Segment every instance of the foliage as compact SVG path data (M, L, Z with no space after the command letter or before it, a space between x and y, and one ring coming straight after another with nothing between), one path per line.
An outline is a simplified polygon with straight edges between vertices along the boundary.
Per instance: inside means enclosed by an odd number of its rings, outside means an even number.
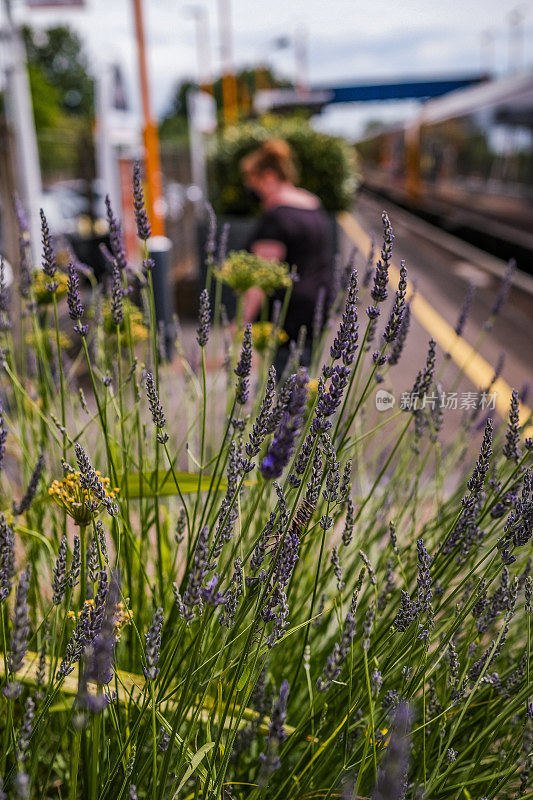
M89 72L88 63L79 36L66 26L52 27L44 31L35 32L28 26L24 26L22 32L26 48L28 63L34 67L38 67L47 83L56 90L62 110L69 114L91 118L94 113L94 81Z
M229 254L229 255L215 272L216 277L222 282L228 285L237 293L243 293L255 285L268 295L279 289L288 288L292 285L289 265L282 263L269 261L246 251L236 251Z
M275 75L269 68L261 66L247 67L238 71L235 76L239 109L244 116L248 115L253 106L253 102L256 92L264 89L287 88L292 88L292 83ZM180 130L177 120L187 122L187 92L193 88L198 88L198 83L190 78L179 83L176 87L169 112L161 123L160 130L167 132L176 128ZM222 116L223 101L222 88L222 77L217 77L213 84L199 87L213 94L218 114Z
M210 171L213 183L213 204L217 213L242 215L257 212L258 206L244 186L239 166L241 159L270 137L282 138L288 142L294 154L299 176L298 185L318 195L327 211L335 212L348 208L352 202L358 182L353 149L342 139L315 131L303 118L279 119L270 115L259 121L243 123L238 126L226 129L214 146L210 158Z
M69 267L67 297L52 296L52 306L37 307L29 278L22 288L23 315L12 313L0 332L1 359L0 460L1 499L0 534L0 777L7 796L51 798L247 800L320 797L426 798L532 798L528 783L532 762L531 650L533 477L530 440L524 441L518 394L513 393L508 424L496 425L466 410L457 436L443 436L443 418L431 396L451 381L448 361L432 341L413 388L414 410L391 410L373 418L376 387L388 387L390 369L400 369L406 285L398 286L385 337L378 335L393 233L385 217L385 241L371 291L363 279L359 304L356 272L348 270L348 291L339 288L323 338L315 337L310 370L298 369L296 349L287 378L279 381L270 364L277 342L252 365L251 332L235 329L233 340L203 291L197 344L177 338L177 364L161 363L150 270L142 289L142 317L151 337L135 344L124 307L130 271L114 267L105 322L99 290L82 299L75 267ZM46 281L56 277L52 244L45 235ZM77 352L62 350L62 332L77 339ZM0 275L0 309L10 304ZM506 286L487 323L494 326ZM56 350L49 348L50 318L55 332ZM120 264L120 234L111 243ZM326 347L327 329L337 331Z
M22 31L26 48L30 86L41 168L45 177L52 177L58 174L93 180L95 173L92 127L94 111L94 82L88 71L87 60L80 41L76 34L66 27L61 26L38 32L25 25Z

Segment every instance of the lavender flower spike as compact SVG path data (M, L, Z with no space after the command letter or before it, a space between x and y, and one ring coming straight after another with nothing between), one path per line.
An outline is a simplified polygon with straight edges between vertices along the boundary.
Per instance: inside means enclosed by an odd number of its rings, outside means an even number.
M114 325L119 326L123 323L123 297L125 293L121 283L121 272L116 259L113 263L112 274L112 285L111 308L111 317Z
M208 547L209 529L207 525L200 531L186 590L183 596L183 604L186 608L184 617L187 621L191 621L194 617L194 611L195 607L202 608L202 596L201 592L204 580L208 570Z
M160 402L158 394L152 374L148 371L146 371L145 375L147 395L151 413L154 424L158 432L157 435L157 439L162 445L168 441L168 435L164 430L166 422L162 406Z
M81 322L84 312L79 289L79 277L78 272L71 261L68 267L68 287L67 300L69 311L69 316L71 320L75 321L74 331L84 337L87 333L88 327Z
M505 457L518 463L520 458L519 435L519 398L517 390L513 388L512 393L509 416L509 421L506 436L506 441L503 450Z
M405 302L407 287L407 270L405 266L405 261L401 260L400 277L395 299L384 333L384 338L385 342L390 343L395 340L399 333L405 309Z
M381 253L381 257L377 264L374 279L374 284L370 294L376 303L386 300L388 295L387 290L387 285L389 276L388 272L392 253L392 246L394 237L388 216L384 210L382 216L382 221L384 229L384 239Z
M248 399L249 391L249 377L251 369L252 357L252 339L251 324L247 324L245 328L240 356L238 363L234 371L238 378L236 390L236 400L239 404L244 405Z
M209 338L210 318L210 301L207 289L203 289L200 295L199 306L199 325L197 329L197 339L198 343L202 348L206 346Z
M289 693L289 684L285 679L280 688L279 696L275 700L271 715L269 726L269 731L266 744L266 753L260 753L260 759L263 769L267 776L278 769L280 766L280 760L278 754L280 745L286 737L286 734L284 726L286 717L287 705L287 701Z
M109 195L105 196L106 213L109 229L109 235L111 252L120 271L126 270L127 265L126 257L123 248L121 232L121 225L119 221L114 215Z
M4 457L5 453L5 444L7 437L8 431L2 411L2 407L0 402L0 470L1 472Z
M409 735L411 723L411 714L408 706L404 703L400 703L394 715L389 745L382 763L378 771L376 786L370 800L405 800L408 784L409 752Z
M13 676L22 668L27 651L29 630L30 630L29 609L27 598L30 583L31 571L31 567L29 564L20 577L16 593L10 649L7 660L8 672Z
M300 431L307 400L307 390L308 378L306 368L301 368L298 372L286 410L283 415L277 430L260 467L261 474L266 479L276 478L280 476L291 457L295 447L296 439Z
M42 245L43 249L42 264L43 272L51 279L53 279L57 270L54 251L53 249L50 231L43 209L40 210L41 224ZM50 292L55 292L58 286L57 282L53 281L46 285Z
M7 522L3 514L0 513L0 604L9 596L15 571L15 540L14 533L11 527Z
M149 239L151 235L151 228L144 202L144 195L141 178L141 166L138 161L134 163L133 176L133 187L134 209L138 235L140 239L145 241Z
M45 462L44 454L41 453L39 457L29 482L27 490L19 503L13 503L13 513L18 516L28 510L35 497L40 479L44 468Z
M159 672L157 665L159 660L161 645L161 635L163 623L163 608L158 608L154 614L151 626L145 635L146 650L145 654L146 662L146 666L143 670L145 677L150 680L155 680Z

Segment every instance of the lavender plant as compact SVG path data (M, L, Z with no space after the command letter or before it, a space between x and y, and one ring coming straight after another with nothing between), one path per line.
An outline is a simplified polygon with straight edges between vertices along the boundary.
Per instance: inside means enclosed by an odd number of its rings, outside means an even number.
M98 287L81 300L78 268L62 273L43 214L43 283L53 315L54 344L45 334L48 312L34 302L40 284L23 279L19 296L2 305L2 321L21 302L19 345L7 325L1 325L0 496L0 796L42 798L247 800L324 797L423 798L533 798L529 777L533 761L531 649L533 499L532 446L518 392L513 392L506 425L492 418L443 438L447 417L427 413L425 402L438 381L446 389L446 356L432 340L412 388L416 413L393 412L377 425L371 415L376 383L388 386L389 370L402 370L410 318L405 265L397 287L391 285L393 234L388 215L383 215L384 241L374 273L362 255L362 287L352 262L345 294L337 297L314 348L312 366L279 377L271 364L276 346L256 347L252 329L238 326L228 347L221 348L221 308L211 311L208 291L202 291L196 336L179 338L175 363L160 361L150 268L135 308L119 222L107 200L112 265L111 300L102 302ZM216 219L211 217L210 281L234 283L236 291L269 280L268 265L225 252L227 232L222 234L216 270ZM136 223L147 267L149 227L138 165L134 177ZM28 271L27 234L21 208L21 275ZM293 277L279 264L273 278L289 293ZM493 327L508 289L509 274L488 319ZM61 340L74 321L79 335L66 351ZM276 331L282 329L287 302L277 305ZM469 296L456 330L459 335L474 297ZM317 316L327 313L319 297Z

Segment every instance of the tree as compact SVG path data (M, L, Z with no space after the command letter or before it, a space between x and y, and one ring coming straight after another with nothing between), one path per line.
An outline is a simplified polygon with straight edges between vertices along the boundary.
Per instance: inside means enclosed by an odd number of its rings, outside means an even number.
M25 25L22 31L27 55L28 69L41 167L45 177L67 176L84 179L89 187L95 176L94 154L92 144L92 130L94 114L94 82L89 72L87 60L79 37L71 30L63 26L51 28L45 31L36 31Z
M88 63L80 40L76 33L64 26L54 27L42 32L33 31L29 26L25 26L22 31L29 65L38 67L49 84L57 90L60 104L65 113L91 118L94 114L94 81L89 72Z

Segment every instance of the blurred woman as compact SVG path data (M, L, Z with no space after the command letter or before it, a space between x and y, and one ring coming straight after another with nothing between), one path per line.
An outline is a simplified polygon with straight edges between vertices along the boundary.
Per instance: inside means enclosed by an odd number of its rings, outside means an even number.
M288 310L283 326L290 340L295 341L302 326L306 327L307 335L301 363L308 366L311 355L314 312L317 300L322 294L322 301L327 305L333 260L331 223L318 198L313 194L296 186L296 171L289 145L283 140L271 139L242 159L241 168L246 186L261 199L264 210L248 243L248 250L265 259L283 261L297 268L298 278L293 287ZM246 293L244 305L245 323L257 320L264 298L260 289L253 288ZM280 347L276 364L279 375L288 360L290 349L288 344ZM284 292L276 296L282 300Z

